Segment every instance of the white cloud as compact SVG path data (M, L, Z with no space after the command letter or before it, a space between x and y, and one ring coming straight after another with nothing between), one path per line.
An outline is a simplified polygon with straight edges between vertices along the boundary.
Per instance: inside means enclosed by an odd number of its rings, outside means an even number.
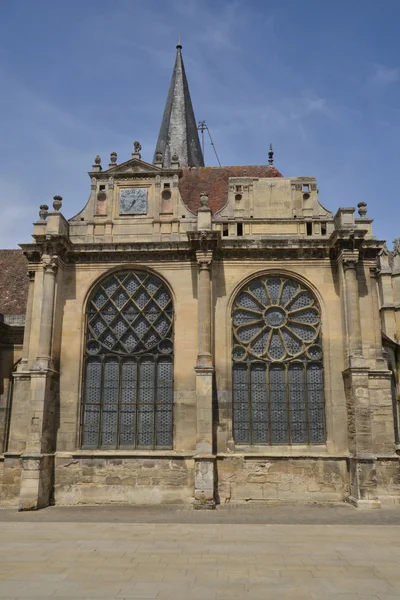
M400 67L395 67L391 68L384 65L375 65L373 74L371 78L372 82L378 84L382 84L384 85L398 82L400 79Z

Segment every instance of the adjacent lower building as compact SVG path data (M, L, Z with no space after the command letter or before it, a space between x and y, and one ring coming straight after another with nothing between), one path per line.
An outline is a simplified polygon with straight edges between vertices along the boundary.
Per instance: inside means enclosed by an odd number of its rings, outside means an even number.
M175 67L152 165L142 160L138 141L129 160L119 163L115 151L104 168L98 155L91 170L89 200L80 213L67 221L62 214L62 198L55 195L52 210L42 204L31 243L22 244L14 271L3 276L2 290L7 290L11 280L25 270L27 295L20 298L25 316L13 319L0 303L4 318L0 325L2 442L0 503L28 511L53 504L151 504L182 503L205 509L223 503L286 501L338 502L346 500L362 508L379 508L383 502L400 502L398 367L400 324L400 244L391 252L373 234L365 203L339 209L335 216L319 202L317 180L310 176L285 177L275 168L272 147L265 166L205 167L179 45Z

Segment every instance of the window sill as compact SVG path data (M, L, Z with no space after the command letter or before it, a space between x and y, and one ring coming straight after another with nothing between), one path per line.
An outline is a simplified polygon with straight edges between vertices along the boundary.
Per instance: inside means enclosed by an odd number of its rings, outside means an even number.
M255 458L273 457L280 458L323 458L327 459L334 458L347 458L350 454L346 452L329 452L326 444L324 444L314 446L302 445L287 447L289 446L251 446L253 447L236 445L234 450L229 453L218 453L218 457L232 457Z
M193 452L181 452L170 450L156 449L158 450L132 450L128 449L126 450L122 449L116 450L90 449L92 450L77 450L70 452L56 452L56 456L59 458L134 458L144 458L148 457L157 458L180 458L184 459L193 457Z

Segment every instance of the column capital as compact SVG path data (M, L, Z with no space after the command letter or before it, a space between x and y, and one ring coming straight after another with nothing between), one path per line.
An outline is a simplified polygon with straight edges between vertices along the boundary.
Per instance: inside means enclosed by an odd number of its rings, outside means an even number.
M352 269L352 264L353 264L357 263L359 259L359 250L355 249L342 248L341 250L340 248L338 255L338 259L343 265L344 266L348 264Z
M51 273L55 275L58 269L58 262L56 257L51 257L49 258L44 258L42 262L43 269L45 273L47 272Z
M346 256L346 255L341 257L341 261L343 266L344 271L349 270L355 270L358 260L358 254L352 253L350 254Z
M210 269L213 258L213 252L211 251L205 251L199 250L197 251L196 252L196 259L199 266L200 270L208 270Z
M378 278L380 274L380 269L376 266L374 266L369 268L370 275L371 277L376 279Z

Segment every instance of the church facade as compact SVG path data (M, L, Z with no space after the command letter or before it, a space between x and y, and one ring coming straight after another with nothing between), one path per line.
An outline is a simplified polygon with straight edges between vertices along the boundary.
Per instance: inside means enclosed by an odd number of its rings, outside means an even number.
M397 358L400 329L400 254L398 244L392 253L373 234L365 203L339 209L335 216L319 202L317 179L309 176L284 177L273 165L272 148L265 166L205 167L179 45L174 70L152 165L142 160L140 143L135 142L131 158L121 163L113 151L106 167L97 155L90 173L90 198L80 213L67 221L62 214L62 198L55 195L52 210L42 205L31 243L20 245L28 263L29 278L23 340L11 340L12 318L0 331L3 376L8 392L2 394L3 446L0 503L28 510L55 504L131 503L138 504L184 503L203 509L227 502L278 501L351 502L358 507L377 508L384 502L400 502L398 370Z

